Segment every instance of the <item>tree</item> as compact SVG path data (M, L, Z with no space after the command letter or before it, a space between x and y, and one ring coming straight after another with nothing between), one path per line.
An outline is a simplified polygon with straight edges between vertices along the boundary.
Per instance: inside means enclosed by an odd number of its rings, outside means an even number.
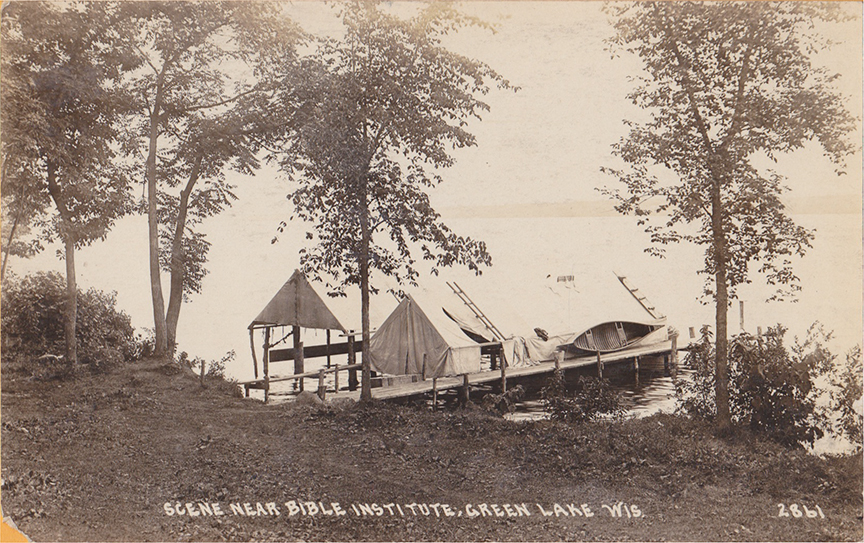
M260 110L251 109L253 105L266 106L269 102L261 95L274 85L266 79L276 68L291 65L296 57L294 48L302 33L281 14L279 4L252 2L175 2L128 3L124 7L124 27L128 42L145 68L130 75L135 95L140 97L140 116L135 135L147 148L144 169L148 223L150 280L154 315L155 353L158 357L173 352L182 298L200 290L209 243L189 226L231 204L231 189L222 176L222 168L231 165L246 174L258 167L254 155L263 140L280 131ZM161 283L161 269L171 272L170 296L167 314ZM178 196L162 191L182 186ZM201 191L195 188L200 182L206 185Z
M2 186L4 209L13 213L9 245L19 227L37 226L41 239L50 242L58 238L63 244L66 264L65 357L68 364L77 362L76 321L77 290L75 267L75 249L105 237L114 221L129 210L128 181L125 170L115 162L117 134L115 121L125 108L124 95L115 91L126 60L114 47L119 36L111 26L112 4L84 3L61 6L45 2L25 2L3 6L2 102ZM57 209L55 214L45 215L52 204ZM38 243L29 250L40 250ZM7 247L6 256L13 248Z
M339 7L346 34L340 40L325 40L317 54L320 69L316 78L311 75L300 99L292 88L292 99L303 101L306 121L298 137L289 146L283 166L298 186L289 196L295 207L296 216L314 224L307 237L318 244L300 253L303 270L318 279L325 272L334 279L328 286L338 295L350 285L360 285L361 299L363 362L361 400L371 400L369 348L369 295L374 289L369 278L372 269L396 278L399 283L413 283L418 275L412 250L419 250L434 270L459 263L479 272L479 266L492 263L483 242L456 235L441 222L425 191L443 181L439 171L454 164L448 149L475 145L475 138L466 130L466 122L489 108L475 96L488 93L488 81L510 89L509 83L487 65L449 51L441 45L442 36L461 27L483 24L458 12L448 5L435 3L424 7L408 20L390 14L373 2L354 2Z
M625 190L603 190L617 200L619 213L636 215L655 245L647 251L662 255L662 245L683 240L705 246L705 261L701 273L709 275L704 292L716 303L716 382L717 426L722 432L729 429L727 309L738 285L749 282L750 263L757 262L768 283L778 286L777 299L799 289L790 257L804 254L815 234L798 226L786 215L781 197L785 189L781 175L761 172L752 163L757 155L774 160L816 139L836 165L856 149L846 138L855 125L832 81L838 76L814 65L810 54L831 45L813 31L813 21L842 21L840 7L823 3L659 2L609 6L616 32L609 45L613 51L627 50L641 58L647 75L637 78L638 85L627 97L650 114L650 120L640 123L625 121L631 132L614 146L614 153L628 165L627 169L603 168L625 185Z

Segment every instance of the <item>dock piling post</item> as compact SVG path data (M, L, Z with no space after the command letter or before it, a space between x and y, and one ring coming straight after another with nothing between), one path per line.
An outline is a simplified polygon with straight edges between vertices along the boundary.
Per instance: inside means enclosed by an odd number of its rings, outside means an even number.
M338 393L339 389L339 364L335 364L334 379L334 394Z
M502 393L506 393L507 389L506 365L506 361L502 358L500 365L501 381L501 389Z
M603 379L603 364L600 351L597 351L596 353L597 359L598 378Z
M466 406L470 400L470 390L469 377L467 373L463 375L463 383L459 391L459 395L460 397L459 402L462 407Z
M438 395L437 384L437 378L433 378L432 383L432 391L433 395L432 406L432 410L435 411L437 410Z
M323 368L318 371L318 395L321 400L324 401L326 397L325 378L325 371Z
M677 342L678 334L671 335L670 364L670 372L672 376L673 382L677 379L678 361Z
M636 356L634 360L634 366L635 384L638 389L639 386L639 375L640 357Z

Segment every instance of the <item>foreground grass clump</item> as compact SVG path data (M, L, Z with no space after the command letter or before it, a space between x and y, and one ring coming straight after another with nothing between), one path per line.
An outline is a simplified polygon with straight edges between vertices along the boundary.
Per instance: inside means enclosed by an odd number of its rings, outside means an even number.
M675 540L859 540L861 536L861 457L821 459L788 449L746 430L729 440L716 439L708 423L664 414L639 420L570 425L554 421L514 423L480 409L438 412L377 402L365 407L339 400L320 407L264 404L232 396L236 388L218 379L205 379L205 388L190 370L157 359L126 364L99 376L86 373L70 380L45 382L3 373L2 478L3 511L35 540L310 540ZM350 505L449 504L464 517L356 516ZM287 501L339 502L348 513L341 517L288 515ZM219 503L228 515L196 518L165 514L164 503ZM777 503L820 506L828 518L794 520L778 517ZM524 504L531 516L466 516L482 504ZM282 515L249 517L231 514L230 504L274 502ZM544 516L537 505L550 512L555 504L588 505L594 517ZM639 507L639 518L614 518L605 507L621 503Z

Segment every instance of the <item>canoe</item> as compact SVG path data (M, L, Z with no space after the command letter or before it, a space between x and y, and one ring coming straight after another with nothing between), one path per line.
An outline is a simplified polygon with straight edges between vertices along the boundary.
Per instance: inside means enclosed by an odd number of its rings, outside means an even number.
M577 336L573 342L562 346L565 351L581 355L615 352L626 348L636 343L655 330L660 327L656 325L625 321L611 321L594 326Z

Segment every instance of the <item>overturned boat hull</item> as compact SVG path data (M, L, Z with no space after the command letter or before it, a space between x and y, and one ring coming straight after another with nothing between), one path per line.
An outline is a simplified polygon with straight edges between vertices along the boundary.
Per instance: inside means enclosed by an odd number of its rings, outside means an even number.
M611 321L594 326L577 336L575 340L571 343L561 346L564 351L578 355L584 355L613 352L621 350L636 344L652 332L661 327L657 325L626 321Z

